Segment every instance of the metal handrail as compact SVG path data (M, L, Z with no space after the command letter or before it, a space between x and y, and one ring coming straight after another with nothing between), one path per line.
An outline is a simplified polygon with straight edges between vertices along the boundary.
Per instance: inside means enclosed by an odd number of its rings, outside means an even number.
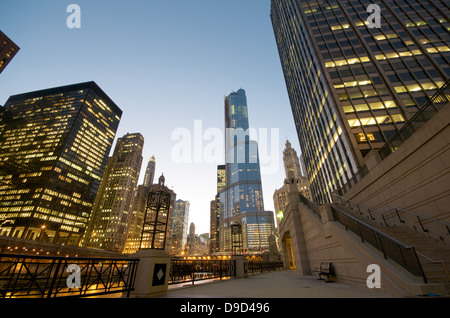
M434 260L421 253L417 251L415 252L429 261L429 262L434 263L441 263L447 275L448 276L446 277L450 279L450 274L447 268L446 263L444 260Z
M347 230L349 229L360 237L363 242L366 241L373 246L382 252L385 258L390 258L403 267L415 276L420 276L424 279L424 283L428 283L420 261L413 246L407 246L386 234L376 229L345 212L331 205L331 209L335 220L344 225ZM346 219L350 219L356 225L356 229L346 222ZM373 237L368 237L364 235L362 230L367 231L375 236ZM391 245L395 246L394 254L387 248ZM390 244L388 245L383 245L383 239ZM339 217L337 213L338 213L344 217ZM375 239L375 243L369 239Z
M414 212L405 209L397 208L390 208L389 210L382 212L372 208L370 208L356 201L354 201L339 195L335 193L331 194L333 195L340 198L343 205L344 204L341 200L346 200L347 202L351 202L359 207L363 207L367 209L368 211L375 212L380 215L383 219L386 226L385 216L387 216L394 212L393 211L397 212L400 211L416 216L416 217L426 219L433 222L439 223L446 226L447 230L450 235L450 223L445 222L434 218L430 217ZM428 232L429 231L425 229L421 223L421 222L419 218L419 223L420 223L424 232ZM403 223L404 223L401 219L399 220ZM360 214L361 212L359 208Z
M394 148L394 143L396 142L401 144L413 134L421 125L418 127L413 127L414 124L423 124L436 114L442 107L437 104L440 103L444 103L444 105L450 102L450 78L445 84L440 87L434 95L421 107L419 111L415 114L388 140L378 151L382 160L383 160L396 150ZM424 118L426 114L428 118ZM408 133L405 137L404 133Z

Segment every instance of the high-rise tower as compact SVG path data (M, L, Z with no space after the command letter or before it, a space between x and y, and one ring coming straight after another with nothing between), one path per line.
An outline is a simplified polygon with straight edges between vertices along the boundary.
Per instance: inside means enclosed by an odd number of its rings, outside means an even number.
M144 177L143 184L144 186L149 187L153 184L154 180L156 164L156 161L154 156L152 156L149 160L147 165Z
M274 230L273 212L264 210L263 197L257 143L250 140L246 93L242 88L226 97L225 102L225 109L226 147L225 151L226 159L226 186L220 190L219 250L227 252L233 251L231 225L236 223L242 225L242 245L245 252L260 252L269 248L268 237Z
M364 158L371 152L380 149L403 125L450 77L450 13L448 1L393 1L381 0L376 2L380 9L380 27L372 26L374 10L367 12L372 1L357 0L343 1L271 0L271 19L303 157L314 201L321 203L331 201L331 193L338 189L347 189L357 182L365 172Z
M78 245L87 225L93 204L122 113L115 103L93 82L88 82L12 96L7 101L0 119L0 218L6 218L7 222L2 226L0 234L15 237L71 245Z
M131 207L134 197L142 162L142 154L144 139L140 133L128 134L118 139L113 155L109 158L93 208L91 217L87 231L83 240L83 246L105 249L113 251L122 252L127 238L128 227L132 214Z

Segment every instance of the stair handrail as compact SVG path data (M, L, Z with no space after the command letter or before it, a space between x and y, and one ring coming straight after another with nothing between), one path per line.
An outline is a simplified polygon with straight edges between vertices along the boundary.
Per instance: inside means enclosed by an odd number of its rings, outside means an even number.
M380 250L384 255L385 258L390 258L392 259L407 270L417 276L422 276L426 285L428 282L426 276L416 252L414 246L408 246L394 238L379 230L362 221L348 213L336 207L330 206L333 213L335 220L339 222L344 225L346 229L349 227L344 220L339 220L339 218L336 219L335 213L339 213L344 216L354 221L358 229L359 230L355 232L353 229L352 231L361 238L363 242L367 239L362 234L358 226L362 226L368 229L377 236L378 244L380 244L378 247L372 244L376 248ZM383 237L400 248L403 248L405 251L410 250L415 257L416 264L412 264L404 258L403 260L403 264L401 263L384 249L383 245L379 237ZM411 267L412 265L415 269Z
M372 208L370 208L358 202L339 195L335 193L331 194L337 197L338 197L342 200L343 199L349 202L351 202L355 204L359 207L360 206L366 208L369 212L372 211L378 213L382 217L384 221L386 226L387 226L386 219L385 221L385 216L391 214L394 210L397 214L399 210L400 211L416 216L422 228L423 232L428 232L428 230L424 228L424 227L421 222L420 219L421 218L429 220L433 222L439 223L445 226L449 234L450 234L450 223L445 222L434 218L430 217L414 212L404 209L394 207L384 212L382 212ZM398 216L399 218L401 223L405 223L401 219L399 215Z
M447 279L448 277L450 280L450 274L446 265L446 263L443 259L441 260L434 260L427 256L417 251L416 252L417 254L423 257L429 261L429 262L434 263L442 263L442 265L447 275Z

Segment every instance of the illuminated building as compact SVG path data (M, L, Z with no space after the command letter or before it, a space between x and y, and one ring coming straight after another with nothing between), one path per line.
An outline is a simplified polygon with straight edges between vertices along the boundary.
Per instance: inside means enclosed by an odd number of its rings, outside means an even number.
M179 255L183 254L185 245L187 244L188 226L189 211L190 205L189 201L177 200L175 203L174 207L171 221L170 236L170 243L171 249L173 255Z
M88 228L81 246L122 252L124 248L127 236L129 223L132 215L131 206L134 196L138 180L142 162L142 154L144 142L143 136L137 132L133 134L127 134L118 140L113 154L108 160L98 193L95 200Z
M123 253L132 253L136 252L139 248L139 244L141 236L146 206L148 195L150 191L150 187L143 185L139 185L136 190L131 207L131 214L129 223L128 228L127 237L124 248Z
M150 187L153 183L155 174L156 162L155 158L153 155L149 160L147 165L144 177L143 184L145 186Z
M366 174L365 158L371 151L380 149L418 110L450 76L450 14L448 5L443 1L376 1L381 10L381 28L370 28L368 8L370 1L318 1L296 0L271 0L271 19L296 127L313 198L316 203L332 202L331 192L341 189L348 190Z
M211 201L210 206L210 228L209 249L209 253L212 254L218 251L219 245L219 240L220 234L219 236L220 227L219 229L220 213L220 197L219 193L226 185L226 165L217 165L217 192L215 200Z
M0 228L1 235L71 245L78 245L85 231L94 201L122 113L115 103L93 82L88 82L12 96L7 101L0 119L0 217L10 220Z
M8 64L17 53L20 49L16 44L12 41L0 30L0 73L3 73L2 72Z
M243 88L227 96L225 100L226 156L226 186L220 190L219 212L220 216L219 227L219 252L233 252L231 226L236 223L242 225L242 245L244 253L258 253L269 249L268 237L274 232L273 212L264 210L263 197L257 143L249 139L249 126L246 94Z

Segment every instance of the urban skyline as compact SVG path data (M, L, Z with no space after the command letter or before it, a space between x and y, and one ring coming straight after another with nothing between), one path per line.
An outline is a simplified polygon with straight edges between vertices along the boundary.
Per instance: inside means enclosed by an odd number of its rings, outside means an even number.
M190 201L190 221L194 222L199 233L209 232L210 201L215 195L217 165L224 162L174 164L170 153L176 142L170 138L174 130L182 126L194 133L194 121L201 119L204 131L211 127L223 130L223 96L233 89L244 87L250 95L249 102L256 107L250 114L254 128L279 128L279 149L275 150L278 162L277 171L266 174L262 166L263 192L271 194L284 176L281 148L287 138L292 140L297 149L295 127L292 119L269 16L269 1L228 1L205 5L201 1L188 4L181 1L176 4L178 9L174 11L172 5L159 2L135 2L140 6L125 6L119 3L77 1L81 9L81 29L68 29L66 6L50 1L20 5L7 4L0 14L1 28L21 49L0 77L0 104L4 104L9 95L92 80L105 90L124 112L115 139L128 133L139 132L144 136L143 162L147 162L154 154L156 161L156 177L164 173L169 185L182 199ZM50 51L38 49L50 44L50 38L59 40L60 45ZM275 104L281 117L276 119L266 115ZM272 198L267 194L264 204L267 210L273 210ZM223 17L228 15L241 22L237 25L228 23ZM239 51L229 48L225 43L232 41L241 46ZM37 42L36 24L46 36ZM117 41L125 44L112 51L111 45ZM198 180L195 190L186 180ZM143 166L138 184L142 184L145 170ZM30 74L38 74L39 81L31 80ZM117 64L123 53L126 58ZM125 47L136 47L125 52ZM175 50L183 47L182 54ZM89 48L90 54L81 47Z
M223 299L243 297L234 312L254 312L244 299L264 297L264 312L280 312L274 298L368 297L433 298L450 296L450 181L448 153L450 146L450 3L445 0L408 1L372 0L225 0L212 2L207 0L165 2L136 0L131 3L83 0L69 5L50 0L36 3L7 4L8 16L0 10L0 58L0 91L0 298L106 297L147 298L203 298L220 301L220 306L185 304L168 308L179 312L232 311Z

